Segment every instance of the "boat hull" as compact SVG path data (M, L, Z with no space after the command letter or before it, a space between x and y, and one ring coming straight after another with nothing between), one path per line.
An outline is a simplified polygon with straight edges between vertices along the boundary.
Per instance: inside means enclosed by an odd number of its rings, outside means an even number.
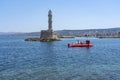
M93 47L93 44L87 44L83 43L85 44L68 44L68 47Z

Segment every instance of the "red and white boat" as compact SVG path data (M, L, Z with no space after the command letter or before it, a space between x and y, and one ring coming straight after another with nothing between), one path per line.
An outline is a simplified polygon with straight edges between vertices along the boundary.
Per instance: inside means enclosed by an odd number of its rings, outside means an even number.
M69 44L68 42L68 47L93 47L93 44L90 43L90 40L86 40L86 43L79 42L79 40L77 43Z

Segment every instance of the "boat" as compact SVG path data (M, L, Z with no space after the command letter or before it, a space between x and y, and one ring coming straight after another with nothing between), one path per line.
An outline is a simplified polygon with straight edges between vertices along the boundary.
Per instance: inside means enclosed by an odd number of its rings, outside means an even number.
M93 44L90 43L90 40L86 40L86 41L87 42L83 43L79 41L77 43L73 43L73 44L68 43L68 47L93 47Z

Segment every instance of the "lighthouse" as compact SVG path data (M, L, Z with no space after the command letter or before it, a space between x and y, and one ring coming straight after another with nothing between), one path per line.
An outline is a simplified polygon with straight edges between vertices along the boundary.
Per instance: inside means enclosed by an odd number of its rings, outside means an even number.
M41 30L41 34L40 39L42 40L46 40L44 41L48 40L49 41L54 40L58 40L57 34L56 36L53 32L52 25L52 11L50 9L48 12L48 30Z
M52 11L50 9L48 12L48 30L51 31L52 31Z
M24 40L26 41L39 41L46 42L55 41L59 41L60 40L57 35L53 33L52 24L52 11L50 9L48 12L48 29L46 30L41 30L40 35L40 37L38 38L28 38Z

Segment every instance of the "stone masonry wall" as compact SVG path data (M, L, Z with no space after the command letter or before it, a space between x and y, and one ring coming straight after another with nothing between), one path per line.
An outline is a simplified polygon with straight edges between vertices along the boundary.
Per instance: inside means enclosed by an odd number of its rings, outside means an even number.
M41 33L41 37L39 38L44 39L51 39L52 37L52 31L46 30L42 30Z

